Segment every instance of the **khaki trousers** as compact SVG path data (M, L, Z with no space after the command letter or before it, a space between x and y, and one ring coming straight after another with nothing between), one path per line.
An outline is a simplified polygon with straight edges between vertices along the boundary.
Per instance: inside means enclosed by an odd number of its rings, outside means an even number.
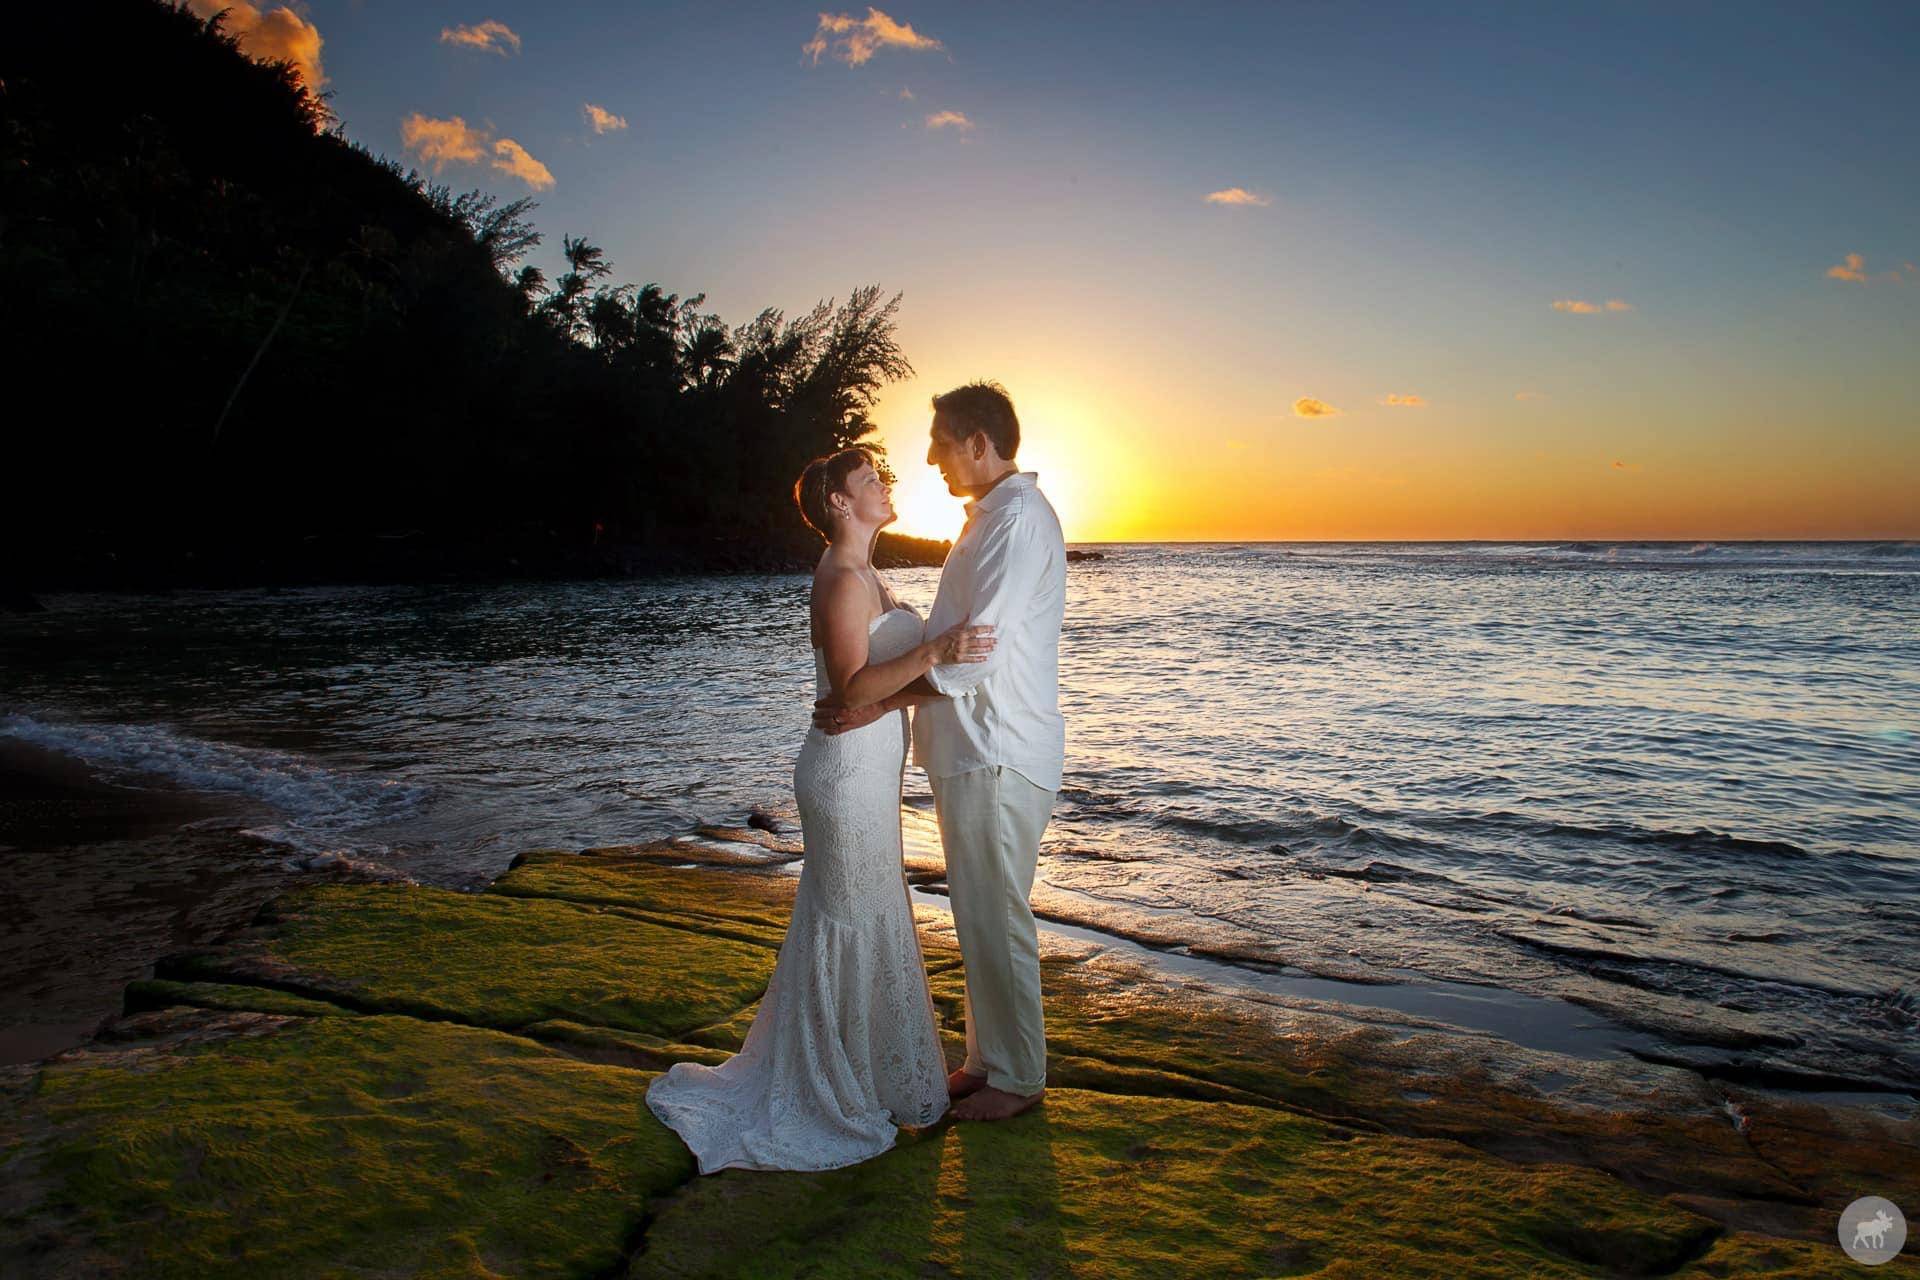
M966 1071L986 1077L988 1086L1024 1096L1037 1092L1045 1084L1046 1054L1036 926L1029 902L1041 837L1050 817L1056 794L1034 784L1010 767L994 766L947 777L930 777L944 849L952 910L963 960L965 981Z

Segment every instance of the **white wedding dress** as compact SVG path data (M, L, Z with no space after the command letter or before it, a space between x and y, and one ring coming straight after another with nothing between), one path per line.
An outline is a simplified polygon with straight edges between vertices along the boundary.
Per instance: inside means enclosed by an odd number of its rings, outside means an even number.
M942 1117L948 1105L945 1062L905 878L900 816L901 787L910 734L904 709L860 728L831 736L810 728L795 767L795 787L806 853L790 921L768 986L740 1051L718 1066L679 1062L651 1083L646 1100L653 1114L683 1137L704 1175L728 1167L779 1170L824 1170L857 1163L893 1147L899 1125L922 1128ZM898 606L870 624L869 661L886 661L922 642L924 622L912 609ZM823 653L815 649L818 697L830 691Z

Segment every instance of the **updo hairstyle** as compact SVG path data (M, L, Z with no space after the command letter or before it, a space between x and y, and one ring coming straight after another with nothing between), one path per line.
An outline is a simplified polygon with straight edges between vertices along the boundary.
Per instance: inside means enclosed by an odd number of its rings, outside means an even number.
M854 446L829 455L816 458L808 463L794 484L794 499L805 521L828 541L832 541L832 510L829 499L832 494L844 492L847 479L863 465L874 465L874 457L865 447Z

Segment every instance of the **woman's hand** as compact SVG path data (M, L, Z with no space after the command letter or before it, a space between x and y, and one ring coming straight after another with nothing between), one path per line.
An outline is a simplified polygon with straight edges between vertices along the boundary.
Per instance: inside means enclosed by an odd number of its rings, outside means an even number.
M830 697L816 701L812 722L814 727L831 736L863 727L898 709L893 695L879 702L857 709L848 709L839 705L836 699Z
M929 641L933 665L946 665L958 663L978 663L986 661L993 650L995 642L992 625L970 625L965 620Z

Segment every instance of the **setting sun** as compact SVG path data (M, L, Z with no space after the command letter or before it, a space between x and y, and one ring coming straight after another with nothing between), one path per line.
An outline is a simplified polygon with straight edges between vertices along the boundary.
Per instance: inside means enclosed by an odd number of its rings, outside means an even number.
M1127 541L1141 534L1139 519L1146 485L1136 451L1128 445L1134 435L1117 419L1101 425L1097 413L1077 408L1068 397L1043 386L1024 389L1008 382L1022 423L1022 441L1016 460L1020 470L1036 473L1040 487L1057 513L1068 541ZM912 536L954 539L965 522L964 499L949 493L936 470L925 463L929 410L923 377L887 399L901 415L892 421L885 413L879 437L896 478L892 497L899 517L893 531Z

